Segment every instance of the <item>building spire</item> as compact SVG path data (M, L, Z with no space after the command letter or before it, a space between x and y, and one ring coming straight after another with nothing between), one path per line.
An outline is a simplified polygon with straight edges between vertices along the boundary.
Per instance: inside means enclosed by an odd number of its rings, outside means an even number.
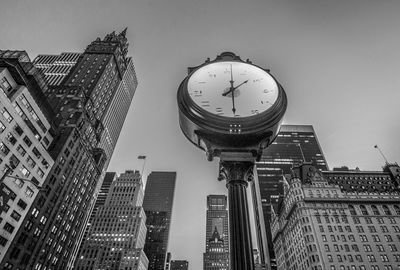
M125 28L121 33L120 31L119 36L121 36L126 37L127 27L125 27Z

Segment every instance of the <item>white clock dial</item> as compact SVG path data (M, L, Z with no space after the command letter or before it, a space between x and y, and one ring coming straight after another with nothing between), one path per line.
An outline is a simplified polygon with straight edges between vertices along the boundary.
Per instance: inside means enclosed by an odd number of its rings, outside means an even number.
M278 97L278 86L275 80L264 70L253 65L241 62L229 61L212 63L200 68L193 73L188 81L187 89L192 100L199 106L205 110L213 114L226 117L246 117L255 115L263 112L269 109L276 101Z

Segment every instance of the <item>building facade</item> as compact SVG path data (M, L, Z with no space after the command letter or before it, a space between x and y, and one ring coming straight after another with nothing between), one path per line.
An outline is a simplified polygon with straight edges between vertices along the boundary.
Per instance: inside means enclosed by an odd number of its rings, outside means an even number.
M68 74L78 61L82 53L66 53L66 52L59 55L39 55L35 58L33 62L36 68L40 70L44 75L45 80L48 86L56 86L60 85Z
M189 268L189 262L185 260L173 260L172 259L171 264L170 270L188 270Z
M98 206L97 212L92 221L88 235L84 242L82 250L78 258L74 269L80 270L97 269L118 269L147 270L148 262L147 258L143 251L146 233L146 217L142 206L144 193L141 177L138 171L127 171L120 175L116 180L112 182L104 205Z
M310 161L314 160L317 168L323 170L328 170L328 166L315 132L312 126L308 125L282 125L278 134L275 140L268 148L264 150L261 160L256 163L256 169L255 180L251 183L254 211L256 231L261 264L275 269L276 265L271 236L270 222L271 216L271 206L277 208L279 197L283 195L283 188L282 175L290 173L293 166L300 164L305 161ZM270 259L270 267L268 265Z
M229 270L229 236L228 219L229 219L227 207L227 197L224 195L207 195L206 230L206 250L203 256L203 270Z
M89 221L86 226L84 235L83 236L81 242L80 240L80 245L79 250L77 254L80 254L84 245L86 239L89 233L90 228L99 208L99 207L104 206L107 197L109 193L112 182L116 180L117 176L118 175L114 172L106 172L105 176L103 181L99 192L96 198L96 200L92 210L91 213Z
M49 102L58 126L53 141L49 147L49 153L55 162L52 168L43 184L46 192L40 191L10 246L16 250L13 254L9 249L5 255L0 267L8 269L72 269L79 247L79 241L83 236L85 226L90 216L90 212L94 205L97 192L100 188L108 159L105 150L99 147L105 125L104 120L128 64L127 49L126 29L119 34L110 33L103 39L99 38L92 42L79 57L76 63L60 85L48 87L45 80L41 79L42 91Z
M41 109L40 105L47 102L35 77L29 72L32 65L25 51L0 51L0 168L1 172L0 207L0 261L3 259L31 206L46 178L54 162L48 151L49 145L53 142L54 130L53 120L50 111ZM18 249L12 248L11 252L12 256L17 256Z
M291 175L286 175L284 196L276 212L273 209L272 236L277 262L277 269L306 269L353 270L380 269L391 270L400 268L400 167L396 164L386 164L382 171L339 170L329 171L320 171L312 163L305 163L294 168Z
M144 250L149 262L148 268L155 270L164 270L166 262L166 257L168 246L169 234L171 219L176 178L176 172L151 172L147 179L147 180L143 205L146 215L146 224L147 230L146 241Z

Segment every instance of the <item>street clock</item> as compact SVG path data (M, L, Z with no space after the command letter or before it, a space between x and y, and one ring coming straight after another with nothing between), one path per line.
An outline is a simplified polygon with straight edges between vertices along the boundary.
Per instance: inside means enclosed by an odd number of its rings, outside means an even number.
M179 114L180 126L185 136L198 147L206 151L209 161L225 152L248 153L259 160L263 151L273 141L277 134L287 106L287 100L286 95L282 87L268 70L253 64L249 60L244 61L238 56L230 52L224 52L211 62L208 58L202 65L188 69L188 75L180 84L177 95Z

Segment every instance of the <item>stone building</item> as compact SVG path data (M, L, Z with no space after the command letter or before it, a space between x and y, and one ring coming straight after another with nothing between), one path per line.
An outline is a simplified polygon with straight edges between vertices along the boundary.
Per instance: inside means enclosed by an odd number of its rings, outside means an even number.
M292 174L285 177L284 196L280 203L277 211L273 210L273 214L271 223L273 244L277 260L277 269L301 269L358 270L391 270L400 268L400 167L396 164L386 164L382 171L371 171L349 170L345 167L331 171L320 171L312 163L306 163L292 169Z

